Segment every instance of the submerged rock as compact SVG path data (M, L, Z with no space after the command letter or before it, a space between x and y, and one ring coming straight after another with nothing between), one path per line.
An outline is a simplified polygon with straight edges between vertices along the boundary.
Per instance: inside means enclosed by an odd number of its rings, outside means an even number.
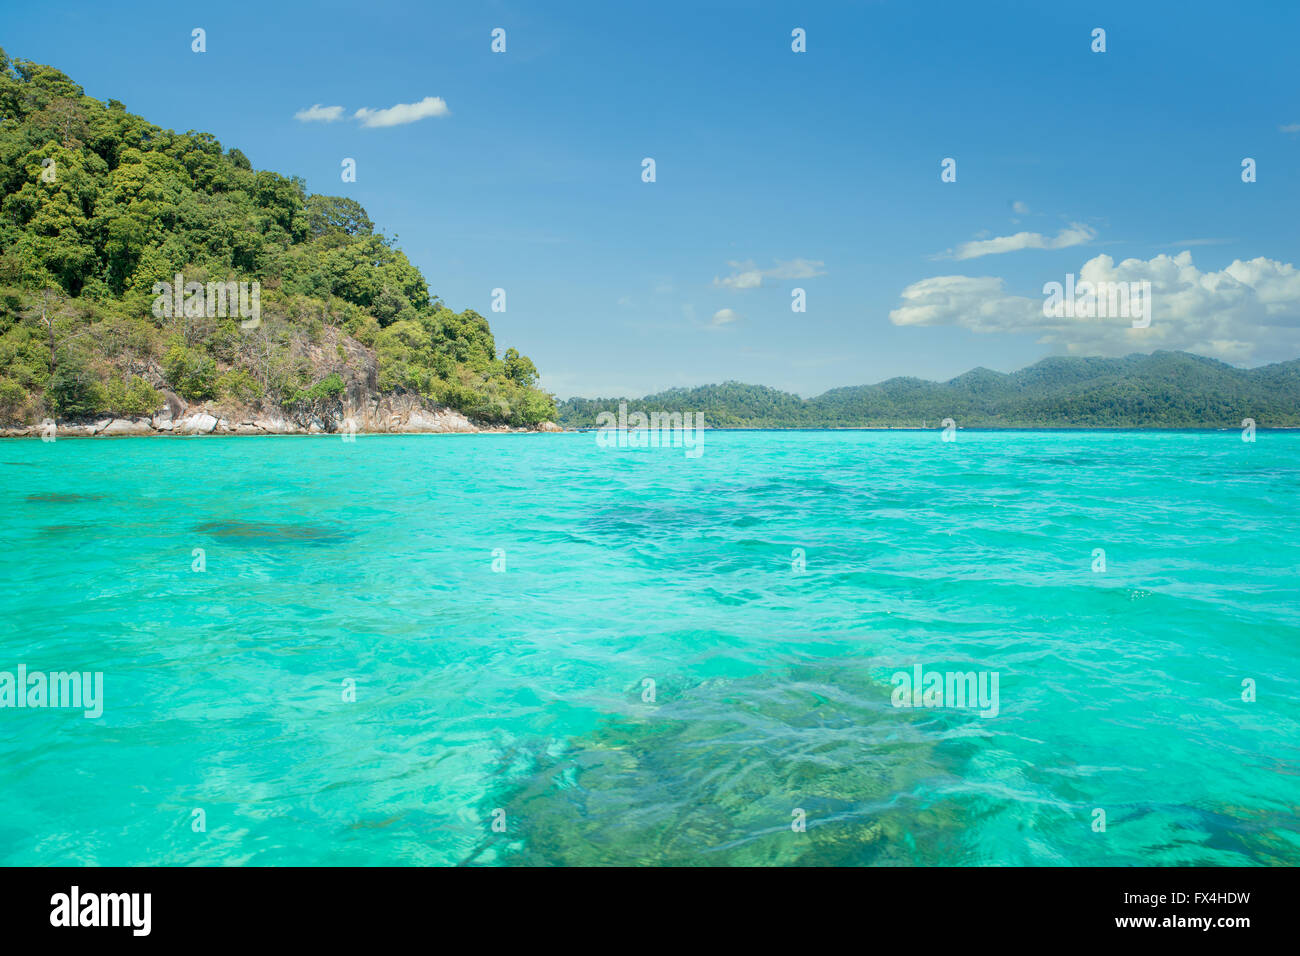
M959 857L963 830L961 812L940 798L927 802L917 794L936 792L953 779L975 743L936 743L935 720L959 720L892 708L889 686L866 679L863 661L787 669L744 680L707 682L660 706L635 704L636 715L608 719L594 732L571 741L566 752L553 758L543 742L530 757L532 767L523 780L489 797L485 809L503 808L510 823L507 834L490 834L466 863L485 861L532 865L906 865ZM802 811L807 831L793 829Z

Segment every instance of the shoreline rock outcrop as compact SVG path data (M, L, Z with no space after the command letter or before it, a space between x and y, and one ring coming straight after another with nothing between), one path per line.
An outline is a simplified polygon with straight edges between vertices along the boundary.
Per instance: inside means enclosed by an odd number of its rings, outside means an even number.
M223 408L208 404L190 406L169 393L167 402L152 416L114 417L0 426L0 437L40 437L54 427L54 437L99 437L236 435L457 434L564 432L555 422L546 421L532 427L479 424L448 406L435 406L411 396L386 396L368 401L361 406L328 413L292 414L282 409L258 410Z

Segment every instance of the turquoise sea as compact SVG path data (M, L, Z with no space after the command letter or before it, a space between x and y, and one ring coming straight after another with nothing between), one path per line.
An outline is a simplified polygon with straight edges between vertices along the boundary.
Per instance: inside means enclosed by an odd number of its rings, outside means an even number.
M676 449L599 448L594 434L57 440L0 442L0 670L103 672L103 716L52 708L0 708L0 864L211 865L465 864L1300 865L1300 434L1262 432L1249 444L1236 432L962 432L949 444L935 431L708 432L700 458ZM997 716L967 707L894 707L893 675L923 670L998 675Z

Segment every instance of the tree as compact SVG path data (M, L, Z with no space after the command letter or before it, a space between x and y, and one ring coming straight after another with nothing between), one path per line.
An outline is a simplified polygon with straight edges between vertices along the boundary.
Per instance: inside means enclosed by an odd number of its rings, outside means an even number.
M524 387L530 387L535 384L538 378L538 372L533 362L528 357L521 355L515 348L507 348L503 359L506 377L513 382Z
M40 309L39 325L43 331L48 347L48 371L52 380L58 372L59 358L59 350L69 342L87 334L89 329L73 330L70 326L72 319L63 306L67 299L53 289L47 287L42 291Z
M307 200L307 213L310 236L317 237L324 235L331 230L338 230L349 236L368 235L372 234L374 226L364 208L352 198L314 195Z
M32 118L33 125L40 129L44 129L57 136L64 149L78 149L88 134L88 127L78 100L67 97L59 97L54 99L38 114Z
M98 411L103 403L102 387L82 362L72 357L63 362L49 380L47 392L53 411L62 416L79 417Z

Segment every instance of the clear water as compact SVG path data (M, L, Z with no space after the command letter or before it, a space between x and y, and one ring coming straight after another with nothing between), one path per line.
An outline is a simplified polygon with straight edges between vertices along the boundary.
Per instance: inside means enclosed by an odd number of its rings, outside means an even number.
M0 444L0 669L103 671L104 715L49 709L0 709L0 864L502 864L506 863L1207 865L1300 864L1300 517L1300 435L1263 432L1249 445L1236 433L963 432L949 445L933 432L710 433L697 460L676 449L599 449L593 435L397 436L6 441ZM919 664L928 670L998 672L1000 711L893 707L891 676ZM1255 681L1257 700L1242 701L1243 679ZM1092 571L1095 548L1105 549L1106 571Z

